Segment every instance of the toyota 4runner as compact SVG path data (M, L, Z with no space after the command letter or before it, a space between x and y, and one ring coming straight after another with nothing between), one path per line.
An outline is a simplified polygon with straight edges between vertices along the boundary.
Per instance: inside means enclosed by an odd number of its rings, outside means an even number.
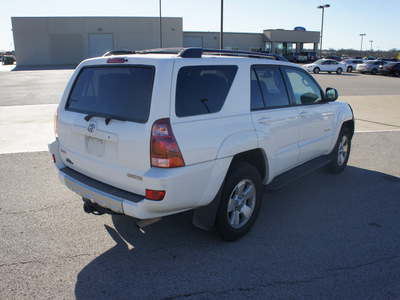
M290 63L275 55L238 51L187 48L182 50L166 49L138 51L134 54L111 56L85 60L76 69L67 85L55 116L55 141L48 145L62 183L83 198L85 212L122 214L134 217L139 227L165 216L194 209L193 224L205 230L213 230L224 240L233 241L245 235L253 225L260 210L264 188L275 189L316 168L326 165L335 173L342 172L349 158L351 142L354 131L354 117L350 105L336 101L338 94L334 88L327 88L325 93L312 76L303 68Z

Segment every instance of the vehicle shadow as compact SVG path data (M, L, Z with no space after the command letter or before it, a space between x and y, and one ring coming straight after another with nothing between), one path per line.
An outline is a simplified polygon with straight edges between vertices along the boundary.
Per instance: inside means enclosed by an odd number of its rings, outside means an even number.
M29 66L31 65L24 66L20 66L16 65L14 69L10 70L13 71L33 71L52 70L73 70L78 66L76 65L35 65Z
M392 240L398 235L400 205L397 197L400 192L400 178L382 173L349 166L340 176L318 170L273 193L265 192L263 205L256 224L247 236L233 243L222 242L211 234L195 228L191 224L190 213L173 216L145 228L146 233L142 234L128 216L112 216L114 228L105 225L105 231L115 240L115 246L95 259L81 270L77 277L74 296L78 299L123 298L158 298L172 299L179 297L217 298L229 294L229 290L246 291L284 282L294 282L322 276L338 276L343 270L378 258L384 255L392 257L397 250Z

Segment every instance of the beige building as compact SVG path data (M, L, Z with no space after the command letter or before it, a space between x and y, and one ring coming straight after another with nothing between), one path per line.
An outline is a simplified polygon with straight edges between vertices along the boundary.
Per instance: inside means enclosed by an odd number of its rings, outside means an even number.
M17 62L18 65L42 65L65 64L76 64L84 59L103 55L107 51L118 49L129 49L133 50L155 48L160 47L160 29L159 18L154 17L39 17L12 17L12 24ZM163 47L178 47L183 45L182 24L182 18L162 18L162 33Z
M173 47L190 47L219 48L219 42L220 36L219 32L183 32L183 18L161 18L162 35L160 32L160 18L156 17L12 17L12 24L17 65L53 65L76 64L87 58L99 56L110 50L138 50L156 48L160 48L160 38L164 48ZM304 44L308 44L307 49L317 51L320 32L276 29L278 30L265 30L261 33L224 33L223 40L225 49L252 51L265 51L282 55L304 50Z

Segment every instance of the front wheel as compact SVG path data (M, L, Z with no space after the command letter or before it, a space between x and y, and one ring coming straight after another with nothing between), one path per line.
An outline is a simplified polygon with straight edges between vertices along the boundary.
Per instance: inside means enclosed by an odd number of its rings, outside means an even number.
M317 74L321 71L320 70L317 66L316 69L315 67L313 71L316 75Z
M342 172L345 168L347 164L349 158L351 147L351 136L350 131L346 128L342 128L342 129L339 135L336 145L331 154L331 162L329 166L331 168L329 168L332 173L338 173Z
M372 69L371 72L372 75L376 75L377 74L377 70L376 69Z
M342 72L342 68L338 68L336 72L337 74L341 74Z
M260 210L262 198L262 182L258 170L251 164L241 162L234 165L228 174L225 182L223 188L215 222L213 229L220 238L227 241L234 241L244 236L254 224Z

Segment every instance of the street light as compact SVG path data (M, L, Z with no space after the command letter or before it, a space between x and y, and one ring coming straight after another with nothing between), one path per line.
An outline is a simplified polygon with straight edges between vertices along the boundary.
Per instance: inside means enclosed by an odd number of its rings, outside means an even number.
M367 34L359 34L361 37L361 42L360 55L362 58L362 51L363 41L363 37Z
M323 31L324 14L324 9L330 7L330 4L324 4L326 5L321 5L316 8L321 9L322 9L322 17L321 28L320 45L320 57L322 57L322 47Z
M160 39L159 44L160 42L160 48L162 48L162 20L161 5L161 0L159 0L159 18L160 34Z
M371 45L370 51L372 52L372 48L373 50L372 46L373 40L368 41L372 44Z
M221 12L220 23L221 21L220 28L220 46L219 44L220 49L223 49L223 0L221 0Z

